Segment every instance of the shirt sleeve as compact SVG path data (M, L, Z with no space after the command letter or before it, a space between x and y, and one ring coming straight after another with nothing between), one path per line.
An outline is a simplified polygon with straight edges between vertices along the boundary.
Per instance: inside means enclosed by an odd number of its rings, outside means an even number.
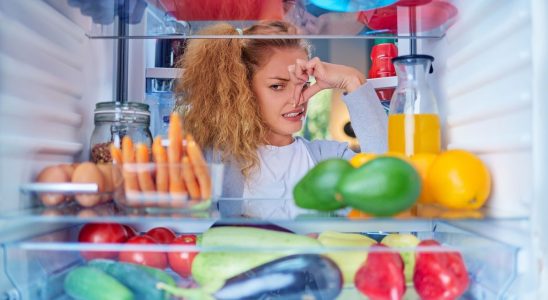
M343 96L343 100L348 108L352 126L360 144L361 152L382 153L387 152L387 115L370 83L366 83L356 90Z

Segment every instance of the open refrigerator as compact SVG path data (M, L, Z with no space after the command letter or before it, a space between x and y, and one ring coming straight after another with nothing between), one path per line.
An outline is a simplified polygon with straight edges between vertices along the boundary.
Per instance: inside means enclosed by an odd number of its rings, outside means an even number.
M205 0L199 17L193 18L193 1L96 1L95 11L85 9L84 1L49 0L1 1L0 6L0 180L0 295L5 299L68 299L63 290L63 280L70 270L84 263L81 251L180 251L189 249L174 246L86 245L77 243L78 230L86 223L117 223L130 225L142 233L155 226L170 227L178 233L202 233L218 220L243 224L275 224L300 234L318 233L326 230L367 233L372 236L395 232L412 233L422 239L431 238L460 252L464 258L471 282L463 299L548 299L548 220L545 216L548 211L548 168L548 103L544 100L548 92L548 4L544 0L480 1L436 1L414 8L402 5L396 7L397 17L382 28L356 30L344 23L345 18L356 18L355 14L340 14L342 2L346 12L376 10L372 3L394 4L399 1L342 1L337 5L311 11L312 5L329 1L287 1L296 6L286 17L304 30L302 37L320 41L351 62L367 66L368 54L351 42L381 38L397 38L399 54L417 53L435 56L434 73L428 78L441 110L443 147L467 149L479 155L488 166L493 178L492 194L480 216L449 217L430 216L402 219L391 218L349 219L343 216L311 214L262 220L223 215L217 208L235 199L215 199L210 210L198 213L163 212L159 213L126 211L110 204L91 210L72 206L59 209L45 208L20 188L31 182L46 165L89 160L89 140L93 127L93 110L97 102L119 100L146 102L146 80L150 72L163 79L180 76L172 70L155 68L154 59L157 40L199 38L196 29L215 22L229 21L242 28L253 22L230 17L206 17L215 2ZM244 247L237 248L192 250L255 253L294 250ZM345 288L339 299L365 299L353 288ZM376 88L394 87L395 77L372 81ZM319 249L300 249L306 253L350 252L357 249ZM122 16L125 9L140 17ZM411 291L405 296L412 300L418 297ZM307 27L314 13L314 28Z

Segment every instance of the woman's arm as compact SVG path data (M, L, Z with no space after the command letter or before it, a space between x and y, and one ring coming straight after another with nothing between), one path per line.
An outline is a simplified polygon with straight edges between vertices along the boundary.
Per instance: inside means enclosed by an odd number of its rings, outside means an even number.
M354 91L343 96L343 100L347 106L350 116L352 127L359 141L362 152L383 153L387 151L387 115L370 83L366 83Z

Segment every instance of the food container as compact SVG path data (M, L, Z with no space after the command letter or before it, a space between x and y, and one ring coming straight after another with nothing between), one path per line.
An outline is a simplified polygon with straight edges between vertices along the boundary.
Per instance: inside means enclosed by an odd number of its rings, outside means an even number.
M89 162L51 165L44 168L38 173L34 182L25 184L20 187L21 192L25 195L29 195L31 199L40 206L53 207L65 206L75 204L87 208L94 207L113 200L113 191L112 164L96 164Z
M126 135L131 137L134 142L143 143L150 147L152 143L152 135L149 128L150 124L150 116L149 107L147 104L132 102L123 103L119 102L101 102L96 104L94 115L94 119L95 127L90 140L90 156L92 162L99 163L108 163L113 162L110 153L110 146L113 142L115 146L120 147L121 139Z
M156 210L196 211L207 210L211 205L212 201L219 198L222 190L223 174L223 164L206 164L207 174L202 172L198 176L193 166L184 162L177 164L135 163L115 164L113 168L114 192L114 201L123 208L133 209ZM178 178L172 179L176 173Z

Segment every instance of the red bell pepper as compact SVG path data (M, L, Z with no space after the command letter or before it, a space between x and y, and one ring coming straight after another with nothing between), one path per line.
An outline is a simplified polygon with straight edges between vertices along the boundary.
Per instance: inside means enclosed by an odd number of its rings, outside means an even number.
M404 273L404 264L399 253L387 251L385 252L374 251L369 253L365 263L357 272L355 278L355 285L358 290L372 300L397 300L402 299L406 289ZM388 250L388 247L382 244L372 245L372 249L377 250L385 248Z
M466 268L460 253L455 251L439 252L419 251L416 256L416 261L413 279L415 288L417 292L423 300L449 300L456 299L462 295L467 289L469 285L469 279ZM418 246L441 246L437 241L431 240L424 240Z

